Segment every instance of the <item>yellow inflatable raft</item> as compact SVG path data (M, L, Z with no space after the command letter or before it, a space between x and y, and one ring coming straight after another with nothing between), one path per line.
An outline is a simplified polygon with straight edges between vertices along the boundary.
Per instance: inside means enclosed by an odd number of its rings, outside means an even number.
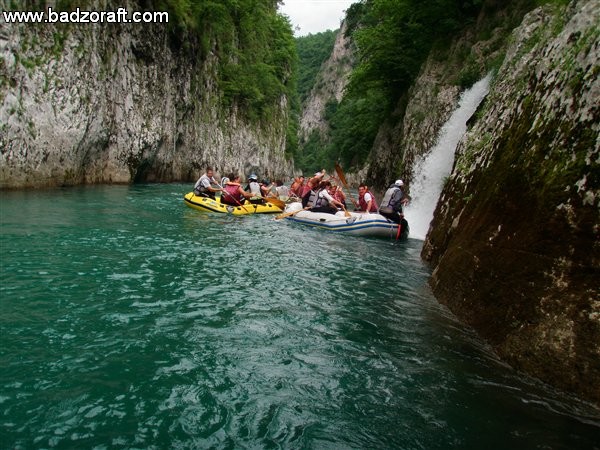
M215 200L205 197L197 196L192 192L190 192L184 196L184 203L188 206L197 210L207 212L227 213L237 215L272 213L279 213L283 211L281 208L274 204L266 202L265 204L254 204L247 201L241 206L234 206L220 203L219 199Z

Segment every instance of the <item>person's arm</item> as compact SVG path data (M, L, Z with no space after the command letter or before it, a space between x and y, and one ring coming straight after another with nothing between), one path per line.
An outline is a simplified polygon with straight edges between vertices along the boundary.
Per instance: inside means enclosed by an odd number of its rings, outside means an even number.
M238 192L245 198L251 198L253 195L249 192L245 191L241 186L241 185L238 184Z
M202 184L208 191L213 192L218 192L223 190L220 188L215 188L211 185L213 184L218 185L218 184L214 179L214 177L207 180L206 178Z
M394 194L393 197L394 203L395 205L399 205L404 204L403 195L402 191L398 189Z
M370 213L372 204L373 202L373 196L368 193L366 193L365 196L365 200L367 203L366 211L364 212Z
M343 204L336 200L325 190L322 193L323 197L325 197L328 201L331 205L332 204L337 207L344 209Z

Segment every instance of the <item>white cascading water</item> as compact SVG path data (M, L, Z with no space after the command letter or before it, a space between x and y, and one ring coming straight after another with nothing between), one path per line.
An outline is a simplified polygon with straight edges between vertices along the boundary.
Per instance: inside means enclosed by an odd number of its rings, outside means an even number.
M435 146L422 158L416 161L413 171L415 175L410 187L411 202L405 209L404 213L410 225L410 238L424 240L428 231L433 214L443 187L444 179L450 175L453 165L456 147L466 131L466 123L476 110L479 104L488 93L491 73L476 83L461 95L458 107L440 130Z

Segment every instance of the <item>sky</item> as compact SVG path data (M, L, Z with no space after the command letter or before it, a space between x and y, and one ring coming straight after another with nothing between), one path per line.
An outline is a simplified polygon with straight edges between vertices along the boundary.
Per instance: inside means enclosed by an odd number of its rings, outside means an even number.
M294 35L298 37L325 31L329 29L334 30L339 29L341 21L345 15L345 11L351 4L356 2L356 0L283 0L283 4L280 7L280 12L289 17L291 23L294 30Z

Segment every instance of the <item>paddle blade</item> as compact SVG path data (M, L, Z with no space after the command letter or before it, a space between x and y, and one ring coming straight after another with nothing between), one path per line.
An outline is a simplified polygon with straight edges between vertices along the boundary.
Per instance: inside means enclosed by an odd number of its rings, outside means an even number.
M279 199L270 197L266 197L265 200L270 203L276 206L282 210L284 210L286 205L285 202Z
M309 208L310 207L305 207L305 208L293 211L280 214L275 217L275 219L280 219L292 216L302 211L308 210Z
M335 169L339 179L340 179L343 185L347 188L347 183L344 172L343 171L340 165L336 162L335 165Z

